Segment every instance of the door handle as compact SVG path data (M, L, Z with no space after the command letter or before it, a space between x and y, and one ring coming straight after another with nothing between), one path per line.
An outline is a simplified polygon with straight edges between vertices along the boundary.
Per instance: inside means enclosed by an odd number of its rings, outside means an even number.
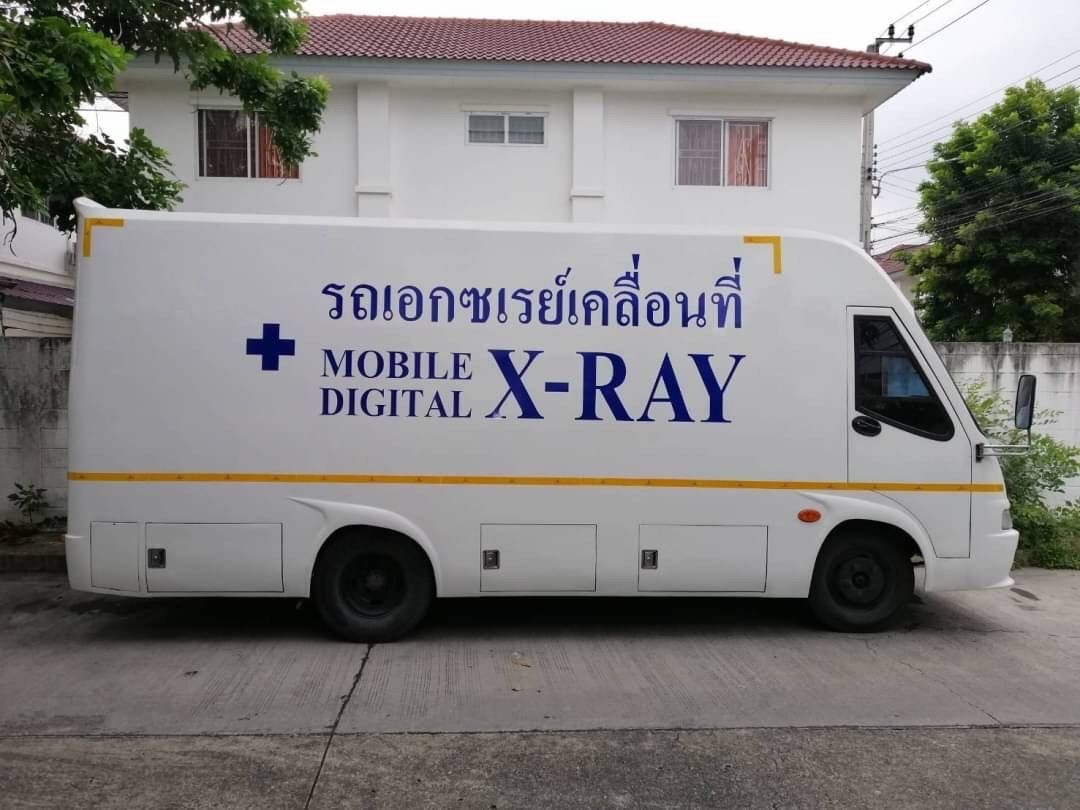
M881 423L876 419L866 416L861 415L855 417L852 421L852 428L859 434L870 437L878 435L881 431Z

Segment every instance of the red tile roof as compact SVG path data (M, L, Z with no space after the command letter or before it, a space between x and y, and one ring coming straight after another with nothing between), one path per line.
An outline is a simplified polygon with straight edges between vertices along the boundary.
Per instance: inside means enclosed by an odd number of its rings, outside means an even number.
M874 255L873 258L882 268L887 274L891 275L906 272L906 265L895 255L900 252L915 252L927 245L924 243L915 243L913 244L901 244L893 247L883 253Z
M300 56L495 61L805 68L855 68L929 72L929 64L895 57L651 22L601 22L476 19L346 15L306 17L309 35L298 51ZM229 47L241 53L266 52L266 46L242 26L219 27L220 36Z

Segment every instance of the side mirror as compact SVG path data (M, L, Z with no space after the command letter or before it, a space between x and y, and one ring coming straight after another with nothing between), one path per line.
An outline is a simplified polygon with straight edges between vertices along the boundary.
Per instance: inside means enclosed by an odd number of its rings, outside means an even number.
M1030 430L1033 422L1035 405L1036 383L1036 376L1028 374L1022 374L1019 379L1015 401L1014 423L1016 428L1020 430Z

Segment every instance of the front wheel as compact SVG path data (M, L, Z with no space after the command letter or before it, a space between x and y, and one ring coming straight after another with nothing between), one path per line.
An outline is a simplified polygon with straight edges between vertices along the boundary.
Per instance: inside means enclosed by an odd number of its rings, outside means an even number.
M425 617L434 596L434 580L430 565L424 552L409 539L397 534L375 530L363 531L358 530L339 535L319 554L312 577L312 596L322 621L338 636L353 642L382 642L397 639L412 629Z
M810 604L817 617L830 628L842 632L869 632L882 629L912 597L914 589L914 574L911 559L893 539L883 534L868 533L863 531L841 531L827 540L818 557L810 590Z

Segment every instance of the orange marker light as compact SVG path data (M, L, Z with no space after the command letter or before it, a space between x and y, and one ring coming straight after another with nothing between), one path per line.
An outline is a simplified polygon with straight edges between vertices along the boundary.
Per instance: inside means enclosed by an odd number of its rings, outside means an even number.
M819 510L807 508L799 511L797 516L800 521L806 523L813 523L819 521L822 515Z

